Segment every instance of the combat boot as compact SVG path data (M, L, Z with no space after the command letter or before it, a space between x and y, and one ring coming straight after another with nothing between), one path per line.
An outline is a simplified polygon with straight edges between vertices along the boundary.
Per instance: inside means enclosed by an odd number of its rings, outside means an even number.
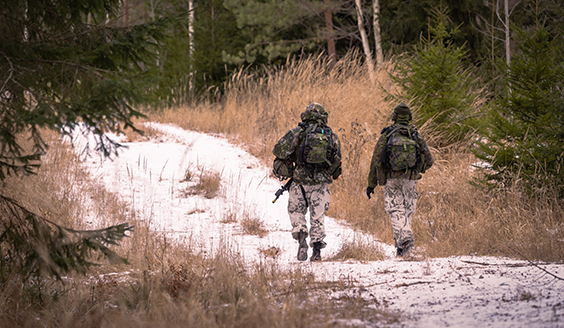
M322 242L316 242L312 244L313 248L313 251L310 261L320 261L322 260L321 255Z
M399 247L396 247L396 257L401 257L403 254L403 249Z
M307 237L307 232L301 231L298 234L298 238L299 246L297 255L297 259L300 261L306 261L307 259L308 253L307 255L308 247L306 239Z
M398 256L405 257L409 257L411 254L414 248L413 241L407 241L403 243L401 249L401 254Z

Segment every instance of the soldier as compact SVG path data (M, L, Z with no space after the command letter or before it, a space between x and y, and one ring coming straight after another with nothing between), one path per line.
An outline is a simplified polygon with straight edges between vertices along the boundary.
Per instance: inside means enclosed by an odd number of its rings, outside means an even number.
M323 241L326 235L324 225L324 213L328 210L330 201L330 191L328 185L341 174L341 149L338 137L327 125L328 113L321 104L311 103L301 115L302 122L296 127L288 131L274 146L273 153L275 157L273 174L281 179L291 178L289 189L288 211L292 227L292 237L297 240L299 244L297 257L300 262L308 259L308 244L306 240L309 233L310 245L313 249L310 261L321 261L321 249L326 247L326 243ZM310 215L310 228L308 233L306 214L309 209Z
M421 179L423 173L433 165L434 161L423 136L417 132L416 127L410 123L412 116L410 108L404 103L400 103L395 108L392 115L393 124L383 129L377 142L373 153L366 192L369 199L374 192L376 185L385 186L384 196L385 210L389 215L392 225L397 256L404 256L410 254L414 246L411 225L412 216L416 209L417 194L415 190L417 180Z

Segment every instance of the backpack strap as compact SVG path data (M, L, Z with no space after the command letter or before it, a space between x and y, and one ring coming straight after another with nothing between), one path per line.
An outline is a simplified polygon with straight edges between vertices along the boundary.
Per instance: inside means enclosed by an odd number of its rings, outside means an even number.
M387 169L388 165L388 161L389 153L391 146L390 142L391 138L392 135L398 131L398 128L393 126L389 126L389 127L383 129L381 133L381 134L386 136L386 144L383 149L380 159L380 161Z
M333 145L333 133L330 127L328 126L324 126L323 129L324 129L324 133L328 135L328 148L326 156L327 163L330 168L332 165L336 151L335 147Z
M310 124L302 122L298 126L302 127L303 131L300 135L300 142L298 152L297 164L304 166L306 165L305 159L303 157L305 149L305 148L309 142L308 133L313 130L314 131L317 127L317 123L311 124Z
M410 135L413 141L415 142L416 146L416 162L414 168L417 172L420 167L421 162L422 158L422 144L421 146L418 139L419 134L415 126L412 126L409 130Z

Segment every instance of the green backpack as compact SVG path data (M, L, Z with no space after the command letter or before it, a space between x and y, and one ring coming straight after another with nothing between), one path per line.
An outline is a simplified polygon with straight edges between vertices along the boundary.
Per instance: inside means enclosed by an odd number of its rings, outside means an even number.
M332 134L333 134L330 128L326 126L321 126L317 124L310 124L302 126L305 128L304 137L299 147L298 158L298 165L311 165L331 167L332 166L336 151L333 146Z
M421 159L419 143L417 141L417 131L412 131L408 129L403 129L394 128L387 130L387 137L388 139L382 155L382 163L388 166L389 169L393 171L406 171L412 169L417 169Z

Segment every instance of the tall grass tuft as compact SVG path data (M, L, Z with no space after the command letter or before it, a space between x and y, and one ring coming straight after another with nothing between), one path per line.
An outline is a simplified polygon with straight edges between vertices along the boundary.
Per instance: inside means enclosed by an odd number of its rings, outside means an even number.
M354 259L360 261L379 261L384 259L384 253L380 245L373 240L371 240L365 237L360 237L356 236L351 240L345 240L340 247L336 254L335 254L328 260L343 260Z

